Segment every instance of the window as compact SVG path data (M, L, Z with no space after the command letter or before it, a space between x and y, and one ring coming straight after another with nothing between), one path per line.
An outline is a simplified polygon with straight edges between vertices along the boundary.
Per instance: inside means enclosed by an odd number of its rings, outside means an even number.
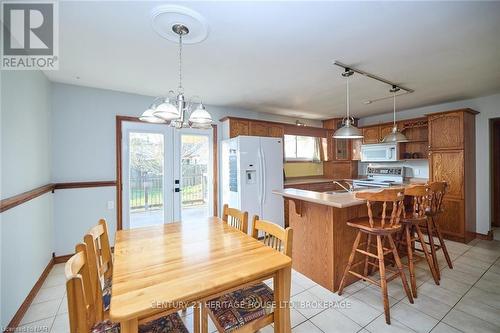
M319 138L308 136L284 135L285 155L285 161L320 161L319 144Z

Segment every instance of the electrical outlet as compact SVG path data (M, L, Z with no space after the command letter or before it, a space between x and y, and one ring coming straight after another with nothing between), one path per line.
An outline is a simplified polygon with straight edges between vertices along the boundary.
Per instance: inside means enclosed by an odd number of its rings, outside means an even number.
M416 176L420 175L420 169L416 168L414 170L414 175Z
M108 210L113 210L114 208L114 201L109 201L108 200L107 205Z

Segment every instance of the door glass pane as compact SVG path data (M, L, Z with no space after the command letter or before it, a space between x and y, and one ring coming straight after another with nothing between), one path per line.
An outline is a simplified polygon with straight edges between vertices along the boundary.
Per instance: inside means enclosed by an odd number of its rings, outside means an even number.
M162 224L164 223L164 198L163 194L164 174L164 138L163 134L153 133L142 133L132 132L129 137L129 196L130 218L130 228L142 227L147 226Z
M209 142L209 136L199 135L183 134L181 137L181 173L182 177L181 202L181 215L183 221L194 220L209 216L209 180L208 176L211 169L210 165Z

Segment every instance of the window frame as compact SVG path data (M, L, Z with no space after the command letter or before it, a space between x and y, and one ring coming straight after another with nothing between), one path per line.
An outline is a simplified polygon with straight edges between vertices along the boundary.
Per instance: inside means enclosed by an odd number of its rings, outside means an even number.
M284 137L284 159L286 163L293 163L308 162L310 163L315 161L314 156L314 149L310 158L301 157L297 157L298 143L297 137L307 137L316 140L316 136L299 135L289 134L285 134ZM287 157L286 152L286 146L285 148L286 142L286 136L289 136L294 137L295 145L295 157Z

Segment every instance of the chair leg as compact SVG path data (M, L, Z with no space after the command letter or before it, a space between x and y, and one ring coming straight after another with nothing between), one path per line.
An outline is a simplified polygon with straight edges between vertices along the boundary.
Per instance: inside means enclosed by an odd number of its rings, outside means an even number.
M417 234L417 235L426 259L428 263L431 273L436 284L436 286L440 284L438 276L434 265L433 260L427 248L424 237L419 225L415 226Z
M361 232L359 230L353 245L352 249L347 266L346 267L340 283L338 291L338 295L341 295L344 287L345 285L346 279L348 275L356 254L356 250L358 247L360 240L361 236Z
M207 333L208 331L208 313L206 305L203 301L200 305L201 309L201 333Z
M388 324L390 324L390 313L388 296L387 283L385 272L385 268L383 244L382 240L380 235L377 235L377 250L379 265L380 284L381 286L382 297L386 322Z
M417 298L417 288L416 283L415 270L413 256L413 252L411 235L410 231L411 225L406 224L404 228L406 239L407 254L408 260L408 265L410 277L410 281L412 294L414 298Z
M426 224L429 241L430 248L433 261L433 262L437 276L437 277L440 281L440 270L437 258L436 248L434 242L434 237L433 239L434 232L432 224L431 218L429 217Z
M395 258L396 264L399 271L405 292L408 298L410 303L413 304L414 302L412 295L409 288L403 268L401 261L398 254L393 240L391 235L389 234L387 237L391 246L393 254Z
M432 223L433 225L437 235L440 242L441 249L442 249L447 262L449 268L452 269L453 269L453 267L451 259L448 252L443 238L438 224L434 222L434 217L432 217Z
M364 276L368 276L369 274L369 263L371 259L371 257L369 256L365 256L364 271ZM370 252L371 246L372 235L368 233L367 237L366 252ZM371 274L371 270L370 268L370 272Z

